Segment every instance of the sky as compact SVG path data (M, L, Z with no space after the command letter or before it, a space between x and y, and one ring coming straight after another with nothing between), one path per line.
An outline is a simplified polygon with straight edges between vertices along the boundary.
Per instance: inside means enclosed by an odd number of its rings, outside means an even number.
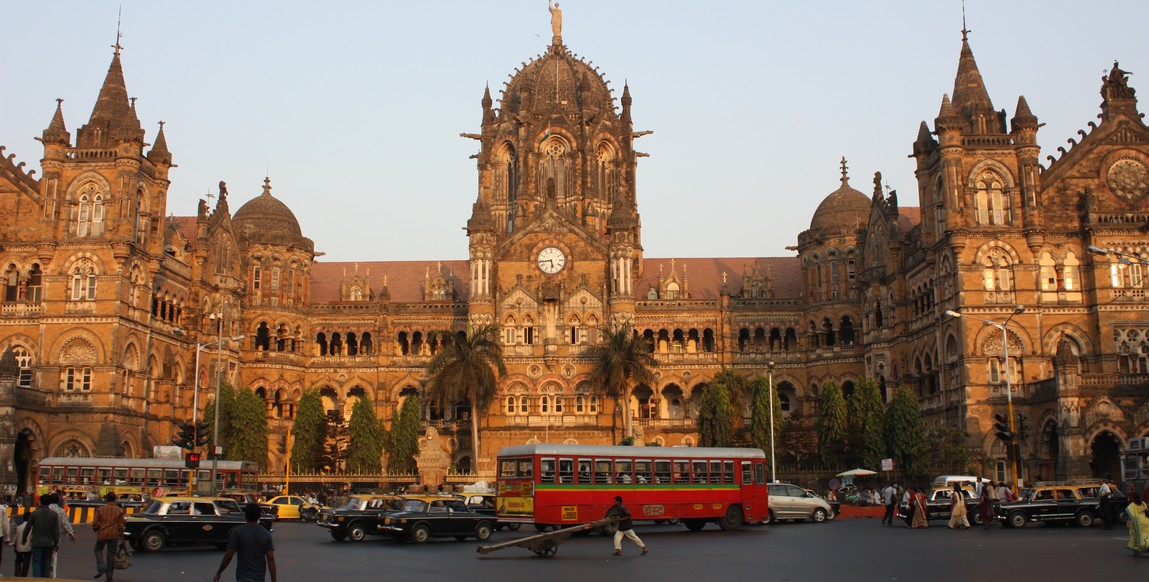
M62 97L65 122L73 137L89 116L110 62L119 18L125 80L150 142L162 120L175 164L168 200L168 214L194 216L198 200L226 180L232 212L262 191L263 177L270 177L274 195L289 206L325 261L466 259L468 242L463 229L477 195L476 142L458 135L480 131L482 90L489 83L495 102L514 68L545 51L550 41L550 17L545 0L296 1L0 0L0 145L35 169L44 150L37 141ZM840 159L846 157L852 186L869 195L878 170L904 207L918 204L911 147L923 119L932 127L943 94L952 92L960 48L963 12L960 0L790 1L564 0L563 40L571 51L597 65L619 98L624 83L630 84L635 131L654 131L638 141L638 203L647 257L787 257L822 199L840 186ZM1149 46L1144 33L1149 4L1143 0L967 0L964 11L971 45L994 106L1011 117L1021 94L1044 125L1038 135L1043 160L1099 114L1101 77L1116 59L1132 74L1131 85L1149 97Z

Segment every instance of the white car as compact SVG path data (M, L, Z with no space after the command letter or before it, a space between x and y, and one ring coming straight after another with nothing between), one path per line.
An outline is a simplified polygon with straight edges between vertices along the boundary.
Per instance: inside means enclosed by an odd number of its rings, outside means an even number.
M820 523L834 518L834 511L826 500L796 485L781 483L770 483L768 490L769 524L787 520L802 520L809 519L816 523Z

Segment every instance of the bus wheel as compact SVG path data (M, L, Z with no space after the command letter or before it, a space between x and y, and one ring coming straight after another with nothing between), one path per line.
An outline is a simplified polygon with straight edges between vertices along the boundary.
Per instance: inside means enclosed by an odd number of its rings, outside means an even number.
M547 524L537 523L537 521L534 525L535 529L540 532L545 532L551 527Z
M743 523L743 518L744 516L742 510L739 506L732 505L727 510L724 516L719 522L719 526L725 531L733 531L738 529Z
M702 530L705 525L706 521L701 519L684 519L683 522L689 531L698 531Z

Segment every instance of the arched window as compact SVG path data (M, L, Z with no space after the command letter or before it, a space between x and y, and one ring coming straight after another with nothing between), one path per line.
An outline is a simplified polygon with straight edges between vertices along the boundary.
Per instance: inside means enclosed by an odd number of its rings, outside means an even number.
M507 208L507 221L506 228L507 232L512 232L514 228L514 223L517 213L517 187L518 183L517 166L517 158L514 148L509 144L504 144L497 155L495 165L495 194L497 203L505 203Z
M1041 290L1052 292L1058 289L1057 283L1056 266L1055 260L1050 252L1046 251L1041 254L1039 261L1040 269L1040 280Z
M977 225L1004 225L1011 222L1011 217L1008 197L1004 191L1004 181L1000 175L990 170L984 170L975 181L975 192L974 196Z
M1079 288L1079 275L1080 263L1074 252L1067 252L1063 265L1062 278L1064 289L1067 291L1077 291Z
M71 299L74 301L94 300L96 296L96 270L93 264L87 260L81 260L73 269L71 287Z
M986 291L999 291L1003 292L1012 290L1012 271L1010 262L1007 254L999 249L995 249L983 258L983 272L984 286Z
M596 153L595 180L595 197L610 203L614 201L617 184L617 172L613 147L607 141L599 144Z
M568 194L568 181L572 178L570 149L565 141L557 136L552 136L543 143L540 149L542 156L539 164L540 184L543 195L548 199L564 200Z
M28 350L22 346L17 346L13 348L13 353L18 369L17 386L21 388L29 388L32 384L32 357Z

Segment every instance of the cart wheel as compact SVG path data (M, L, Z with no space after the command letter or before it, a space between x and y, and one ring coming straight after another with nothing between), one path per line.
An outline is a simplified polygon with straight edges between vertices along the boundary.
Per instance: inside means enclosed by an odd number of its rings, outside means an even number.
M537 556L542 557L553 557L557 552L558 548L558 544L552 540L544 540L539 547L534 550Z

